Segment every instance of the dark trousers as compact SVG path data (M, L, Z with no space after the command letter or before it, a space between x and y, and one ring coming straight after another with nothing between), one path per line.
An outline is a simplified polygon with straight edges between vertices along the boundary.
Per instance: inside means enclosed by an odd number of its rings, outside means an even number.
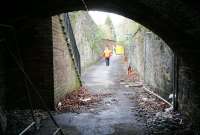
M106 66L109 66L109 58L105 58Z

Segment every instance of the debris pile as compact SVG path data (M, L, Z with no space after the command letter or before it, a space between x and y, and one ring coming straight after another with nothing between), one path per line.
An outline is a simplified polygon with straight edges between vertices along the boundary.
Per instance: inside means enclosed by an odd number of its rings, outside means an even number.
M101 101L102 97L105 97L110 95L109 93L105 94L91 94L85 87L81 87L80 89L75 91L71 93L66 95L64 99L59 102L56 108L58 110L56 111L62 112L67 111L72 112L76 112L80 111L81 107L85 106L89 106L91 104Z
M128 67L128 75L126 79L129 81L138 81L139 80L139 76L136 70L132 68L130 70Z
M156 113L156 116L152 117L151 116L148 120L147 118L147 126L149 130L150 133L148 133L153 135L157 134L172 135L193 135L194 133L192 131L192 125L188 122L187 118L185 118L180 114L176 112L177 113L169 112L160 112Z
M147 93L142 92L144 93L139 95L138 94L137 103L145 112L153 113L163 111L167 108L171 107L163 101L162 101L159 99Z
M145 121L146 121L146 125L149 131L148 135L183 135L181 134L188 135L193 135L191 124L188 118L182 114L181 114L172 110L174 109L166 103L159 99L148 93L147 93L141 89L138 89L137 93L136 93L138 98L136 99L135 99L138 106L138 108L137 110L139 114L139 116L144 117Z
M122 85L123 85L128 88L129 87L142 87L143 86L143 82L141 80L140 82L139 76L136 70L133 68L129 66L128 69L127 74L125 74L120 78L122 78L119 83Z

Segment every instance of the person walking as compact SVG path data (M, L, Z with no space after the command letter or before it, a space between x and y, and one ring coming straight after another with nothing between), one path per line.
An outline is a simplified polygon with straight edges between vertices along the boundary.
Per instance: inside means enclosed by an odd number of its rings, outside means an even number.
M107 47L105 47L105 49L103 53L104 59L105 57L106 66L109 66L110 64L110 58L112 54L112 51Z

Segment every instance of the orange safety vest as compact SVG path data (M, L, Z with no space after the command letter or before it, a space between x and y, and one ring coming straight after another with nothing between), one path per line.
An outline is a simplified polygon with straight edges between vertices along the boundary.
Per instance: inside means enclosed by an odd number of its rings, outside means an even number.
M104 50L104 56L105 58L109 58L111 55L111 51L109 50Z

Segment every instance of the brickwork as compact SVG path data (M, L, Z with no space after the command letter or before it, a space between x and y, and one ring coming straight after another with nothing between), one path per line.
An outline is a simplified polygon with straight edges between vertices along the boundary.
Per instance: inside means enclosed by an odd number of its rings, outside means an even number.
M67 93L73 91L71 90L77 89L80 85L75 72L74 66L68 51L67 44L65 40L63 32L58 18L56 16L52 18L51 17L40 19L42 18L33 18L23 23L24 25L17 26L17 31L18 47L14 45L15 43L11 37L12 42L10 47L13 53L18 57L18 61L23 61L22 64L26 72L37 89L47 104L48 108L54 109L55 103ZM7 109L19 107L22 108L29 108L28 100L27 95L27 85L30 91L34 106L34 107L38 108L42 108L41 102L38 96L34 91L32 87L25 80L24 76L17 66L15 61L12 57L8 55L6 63L6 85L8 90L6 92L6 104ZM3 71L3 67L0 67ZM3 82L3 76L1 81ZM5 85L1 85L2 88Z
M53 98L53 61L52 63L53 55L52 42L51 21L51 17L42 19L41 18L35 19L33 18L23 23L23 25L16 26L17 30L17 41L18 47L14 47L12 44L12 50L15 55L18 56L18 63L21 56L23 63L21 63L24 67L25 71L28 75L35 86L41 95L44 99L48 106L48 107L53 108L53 102L52 104ZM22 108L31 106L28 104L27 93L27 87L28 85L35 107L42 107L41 102L38 95L37 96L32 88L29 84L26 86L26 82L25 81L24 76L16 64L16 62L11 56L9 61L7 61L7 83L8 91L6 92L7 102L7 108L23 107Z
M69 51L67 43L65 39L65 35L63 33L61 25L59 21L59 17L57 16L53 16L52 19L52 23L53 41L53 57L54 77L54 99L55 105L61 99L68 93L79 88L80 87L80 83L78 80L75 70L74 64L72 61Z

